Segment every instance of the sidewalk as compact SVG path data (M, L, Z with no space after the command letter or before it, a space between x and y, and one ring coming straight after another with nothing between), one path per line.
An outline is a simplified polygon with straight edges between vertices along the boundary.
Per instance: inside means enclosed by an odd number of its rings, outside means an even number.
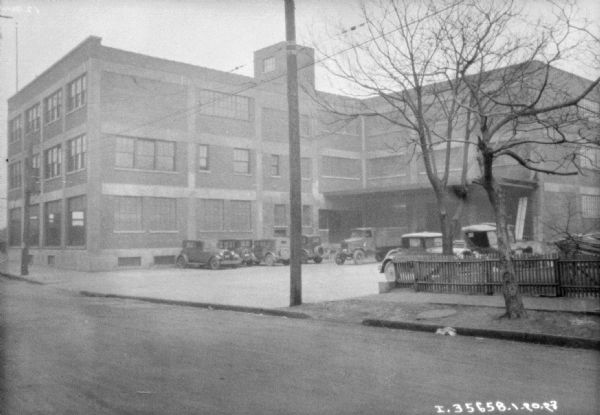
M600 349L600 298L574 298L522 297L528 313L528 318L516 320L498 319L504 308L503 296L488 296L414 292L409 289L395 289L388 293L327 301L318 301L291 308L285 306L280 300L268 300L269 294L262 293L254 298L243 297L222 278L194 281L195 286L206 284L225 284L224 295L216 295L210 290L189 290L189 281L174 277L147 277L148 270L90 273L65 270L41 266L30 266L30 276L20 277L18 264L10 263L6 272L10 277L78 292L84 295L131 299L167 304L267 314L297 318L308 317L346 323L434 332L442 327L453 327L458 334L595 349ZM167 268L164 273L169 274L173 270ZM282 281L284 285L290 282Z

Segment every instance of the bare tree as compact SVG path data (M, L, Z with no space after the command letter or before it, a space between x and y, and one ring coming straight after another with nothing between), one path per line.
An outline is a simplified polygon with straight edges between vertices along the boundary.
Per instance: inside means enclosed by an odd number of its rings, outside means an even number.
M574 175L579 173L586 148L598 146L596 98L588 101L588 97L598 93L599 78L588 81L552 67L570 59L578 62L579 69L588 62L590 69L598 70L598 39L588 23L574 22L574 4L547 2L535 19L528 18L532 12L510 1L449 0L443 1L380 0L363 6L364 26L348 34L348 52L329 60L330 72L378 98L363 101L363 114L377 116L414 133L406 145L415 145L418 149L437 200L444 237L444 252L450 252L451 234L448 219L450 160L453 146L461 144L467 155L467 146L475 145L481 176L477 181L485 190L495 215L502 269L506 317L517 318L526 315L516 281L507 224L503 189L494 174L494 162L501 158L511 158L517 166L539 174ZM471 132L477 137L476 144L470 141ZM463 169L462 186L466 189ZM444 157L441 165L437 158Z
M469 142L474 121L467 110L469 97L461 80L461 67L452 65L446 58L445 50L439 37L439 28L443 21L460 7L460 1L447 1L438 5L410 2L383 1L362 5L363 24L360 32L348 32L340 38L346 45L347 52L326 61L329 72L353 87L344 94L362 99L359 105L341 106L328 101L322 94L315 98L318 103L337 115L351 117L360 115L379 118L400 129L397 140L387 143L390 152L400 152L421 158L436 199L443 238L443 253L451 255L453 238L467 193L468 147L461 144ZM316 48L327 57L330 53L317 43ZM460 203L451 217L457 195ZM362 91L357 93L356 85Z

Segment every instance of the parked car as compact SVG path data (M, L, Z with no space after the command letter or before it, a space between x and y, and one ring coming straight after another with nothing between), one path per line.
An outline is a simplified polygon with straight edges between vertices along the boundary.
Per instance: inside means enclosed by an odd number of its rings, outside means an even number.
M218 269L222 266L237 266L241 264L242 260L239 255L227 249L213 248L206 246L204 241L198 240L184 240L182 249L176 260L176 265L181 268L192 266L206 266L214 270Z
M318 235L302 235L302 262L306 263L310 260L314 261L317 264L321 263L325 254L324 248L321 242L321 237Z
M277 263L283 263L284 265L288 265L290 261L290 245L289 238L275 238L271 239L253 240L253 253L256 259L255 264L263 263L269 266L272 266Z
M498 253L498 241L495 223L482 223L466 226L462 228L463 237L469 249L474 252L480 254L493 254ZM509 225L508 230L509 241L511 250L516 254L542 254L550 252L549 248L541 242L537 241L516 241L514 236L513 227Z
M400 247L391 250L387 253L379 267L379 272L384 273L387 281L396 281L396 269L394 265L394 260L400 256L405 255L442 255L442 234L438 232L415 232L402 235ZM453 254L458 257L463 257L471 254L471 252L465 245L464 241L456 240L453 243Z
M336 254L335 259L336 264L340 265L344 264L347 259L353 259L355 264L360 264L367 256L374 256L377 261L382 260L388 251L400 245L402 236L407 229L403 227L364 227L362 228L356 228L351 230L350 238L344 240L341 245L341 250Z
M242 259L242 264L247 265L252 265L258 262L256 257L253 252L253 240L249 239L223 239L218 241L217 246L218 248L231 251L236 253Z

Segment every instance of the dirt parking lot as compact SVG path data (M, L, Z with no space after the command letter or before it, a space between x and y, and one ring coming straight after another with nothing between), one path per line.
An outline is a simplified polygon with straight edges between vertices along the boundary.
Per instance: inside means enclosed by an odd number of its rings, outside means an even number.
M276 265L271 267L265 266L238 267L213 270L202 268L192 268L180 269L173 267L159 267L151 269L137 269L92 273L58 270L54 268L32 266L29 278L61 288L72 290L167 299L171 300L205 302L256 307L285 307L289 305L290 266ZM332 261L326 261L320 264L307 264L302 266L302 286L303 302L307 303L345 299L374 294L378 293L378 281L383 281L383 274L377 273L377 263L371 262L360 265L347 264L339 266Z

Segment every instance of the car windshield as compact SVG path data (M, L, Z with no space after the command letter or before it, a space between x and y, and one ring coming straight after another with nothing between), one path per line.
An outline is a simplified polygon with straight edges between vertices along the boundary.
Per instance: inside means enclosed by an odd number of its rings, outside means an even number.
M368 230L355 229L351 231L351 238L364 238L371 237L371 232L372 231Z
M442 238L438 237L434 237L436 238L426 238L424 239L426 248L430 248L441 247L442 245Z

